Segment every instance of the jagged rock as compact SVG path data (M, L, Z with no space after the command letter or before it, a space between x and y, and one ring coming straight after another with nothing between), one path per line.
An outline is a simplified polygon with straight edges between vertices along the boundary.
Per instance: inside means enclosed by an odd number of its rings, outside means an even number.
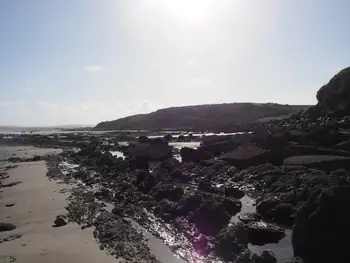
M252 222L245 225L246 230L247 228L249 240L253 245L263 245L269 243L278 243L278 241L284 237L285 237L285 233L283 229L279 228L277 225L259 222Z
M237 225L232 225L225 228L220 231L217 235L215 239L215 250L216 254L222 258L227 261L232 261L236 260L239 255L246 250L249 240L248 234L246 230L242 224L235 224ZM242 260L237 262L243 262ZM249 257L250 259L250 252Z

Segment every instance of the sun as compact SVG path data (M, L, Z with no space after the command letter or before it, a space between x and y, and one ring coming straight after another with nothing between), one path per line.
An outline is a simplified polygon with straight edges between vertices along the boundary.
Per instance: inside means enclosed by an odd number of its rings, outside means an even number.
M180 19L184 19L194 21L196 21L206 17L207 16L212 0L163 0L162 2L167 10L171 13L173 14Z

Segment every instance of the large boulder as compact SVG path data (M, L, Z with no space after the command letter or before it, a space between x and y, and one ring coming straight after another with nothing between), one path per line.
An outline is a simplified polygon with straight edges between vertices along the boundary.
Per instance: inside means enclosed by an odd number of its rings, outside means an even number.
M240 257L240 254L245 251L249 242L248 234L242 223L241 225L239 222L237 225L232 225L225 228L221 230L216 237L215 242L215 251L217 255L221 257L226 261L233 261ZM249 256L250 259L250 255Z
M251 166L254 166L270 162L271 163L271 153L269 150L263 149L254 145L250 144L244 144L233 151L220 156L220 159L225 161L232 165L236 166L239 169L244 169Z
M131 158L134 157L142 157L148 159L148 161L158 161L165 160L172 157L172 147L166 144L155 144L143 143L139 143L134 146L135 147L131 147L126 151L126 155Z
M263 245L269 243L278 243L278 241L284 237L285 237L285 233L283 229L277 226L277 225L260 222L251 222L245 225L246 230L247 229L249 240L249 242L253 244L254 245Z
M17 227L15 225L10 223L0 222L0 232L9 231L13 230Z
M284 160L284 165L288 166L293 165L300 165L305 166L308 168L313 168L322 170L326 172L330 172L337 169L350 169L350 157L339 156L325 155L304 155L302 156L298 156L290 157Z
M199 162L205 160L211 159L212 157L212 155L208 152L200 149L196 149L185 147L180 150L180 154L183 162Z
M348 210L348 202L350 199L350 187L343 184L326 188L315 188L308 200L305 204L298 212L293 230L292 239L293 248L295 256L300 257L307 262L316 262L320 263L337 262L350 262L350 256L347 250L350 243L350 214Z
M194 223L201 232L207 235L214 236L226 225L228 224L231 218L229 214L226 210L227 207L219 200L212 198L207 198L202 202L198 208L193 214L189 220Z

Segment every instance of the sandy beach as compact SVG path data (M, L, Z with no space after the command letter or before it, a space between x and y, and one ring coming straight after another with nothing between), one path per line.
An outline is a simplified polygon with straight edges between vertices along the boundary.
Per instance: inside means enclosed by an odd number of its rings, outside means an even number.
M0 222L12 223L17 226L15 230L3 232L0 232L0 263L11 263L9 262L28 263L32 262L38 263L42 262L49 263L64 262L68 263L83 262L99 262L103 263L116 262L118 261L111 256L100 250L98 245L94 239L91 228L83 230L76 223L70 223L61 227L53 227L54 221L57 215L66 214L65 206L69 203L66 199L69 195L69 192L65 190L68 186L64 184L59 184L55 181L51 181L46 177L47 169L45 161L29 162L24 162L15 164L2 161L0 164L0 171L4 171L8 174L8 178L2 180L2 185L14 182L19 182L11 187L0 187ZM0 147L0 159L3 160L11 156L29 158L36 155L43 155L54 152L58 152L60 150L48 149L40 149L32 147ZM15 168L5 169L9 166L16 166Z

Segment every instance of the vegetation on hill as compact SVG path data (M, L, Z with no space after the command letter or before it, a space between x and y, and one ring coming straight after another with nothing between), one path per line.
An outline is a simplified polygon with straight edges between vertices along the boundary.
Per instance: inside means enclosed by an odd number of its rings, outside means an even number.
M239 124L248 124L257 122L259 119L282 116L295 114L309 107L298 105L299 106L284 105L272 103L232 103L228 104L222 104L202 105L178 107L174 107L158 110L148 114L141 114L127 117L111 121L101 122L94 129L107 130L146 129L144 130L179 129L199 131L233 127Z

